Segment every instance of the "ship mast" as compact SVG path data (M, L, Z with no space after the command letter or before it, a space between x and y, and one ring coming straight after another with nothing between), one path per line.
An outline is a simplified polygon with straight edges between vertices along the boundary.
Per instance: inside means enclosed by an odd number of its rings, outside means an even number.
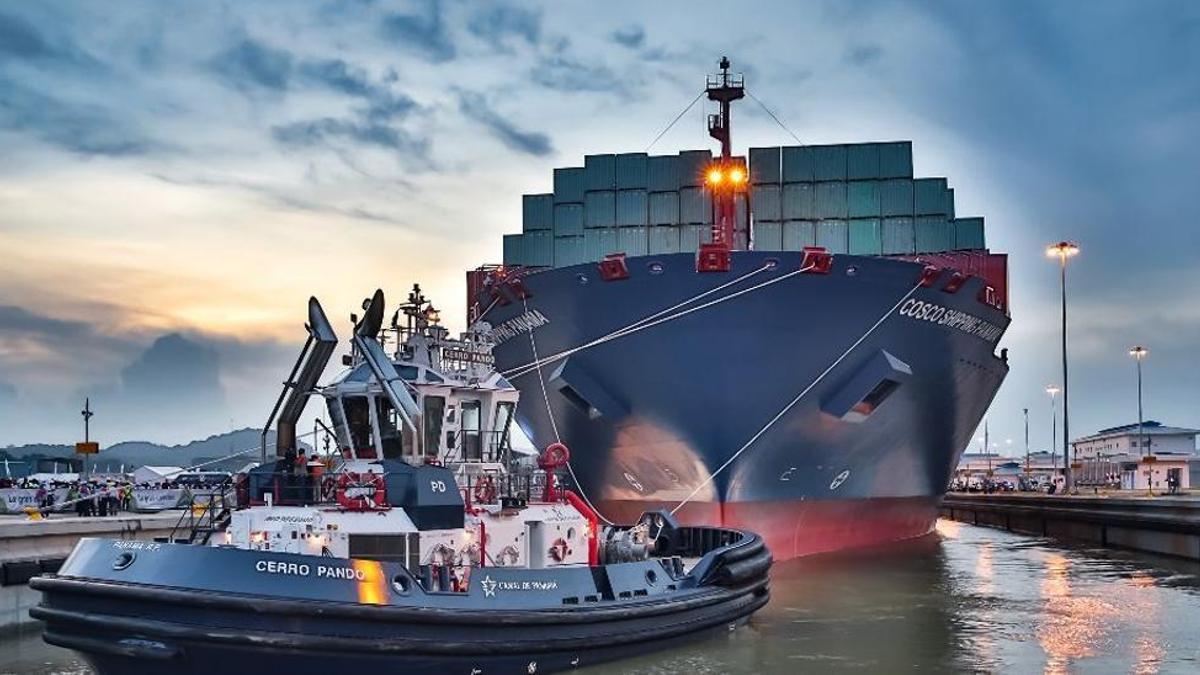
M713 222L711 243L701 244L697 259L697 271L728 271L730 264L730 252L733 248L736 217L735 197L739 194L745 194L748 181L747 171L743 160L732 157L731 144L730 103L744 97L744 78L740 75L731 75L729 71L730 63L727 57L722 57L719 63L720 73L708 76L706 80L706 93L709 100L719 103L719 112L708 116L709 135L721 143L721 155L707 168L705 182L711 194L713 203Z

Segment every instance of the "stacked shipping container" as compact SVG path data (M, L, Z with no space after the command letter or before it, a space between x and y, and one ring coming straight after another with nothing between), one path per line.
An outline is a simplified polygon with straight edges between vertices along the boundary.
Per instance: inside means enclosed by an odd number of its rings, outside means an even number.
M905 255L985 248L983 218L955 218L953 193L945 178L913 178L911 142L751 148L749 154L751 228L747 227L744 202L739 202L734 247L762 250L798 250L815 244L836 253L868 255ZM554 170L554 193L523 196L523 233L504 237L504 264L558 267L599 260L614 251L635 255L694 251L711 237L712 201L703 184L704 171L713 158L709 150L658 156L636 153L585 156L584 166Z

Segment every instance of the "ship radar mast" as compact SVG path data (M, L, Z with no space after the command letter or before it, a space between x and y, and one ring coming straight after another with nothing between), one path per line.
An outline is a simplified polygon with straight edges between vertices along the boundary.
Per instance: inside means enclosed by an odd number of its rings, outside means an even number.
M697 257L697 270L703 272L729 271L730 265L730 253L733 248L736 217L736 196L747 192L748 174L744 159L732 157L731 142L730 103L745 97L744 76L729 73L730 62L724 55L719 62L721 72L706 78L706 91L708 99L719 103L719 112L708 116L708 133L721 144L720 156L706 169L705 184L712 196L713 220L711 243L701 244Z

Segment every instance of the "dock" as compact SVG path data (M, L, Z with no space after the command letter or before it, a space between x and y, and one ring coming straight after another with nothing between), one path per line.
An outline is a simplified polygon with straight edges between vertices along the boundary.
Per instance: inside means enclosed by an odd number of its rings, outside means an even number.
M157 537L168 537L180 518L180 510L148 514L126 514L104 517L83 517L55 515L43 520L30 520L23 516L0 516L0 635L32 621L27 610L39 602L41 594L28 588L28 580L38 574L56 572L80 538L95 537L148 540Z
M1200 560L1200 498L1189 496L1136 496L1130 493L1090 495L1054 495L1015 493L992 494L947 493L941 507L941 516L954 520L1026 534L1196 560Z

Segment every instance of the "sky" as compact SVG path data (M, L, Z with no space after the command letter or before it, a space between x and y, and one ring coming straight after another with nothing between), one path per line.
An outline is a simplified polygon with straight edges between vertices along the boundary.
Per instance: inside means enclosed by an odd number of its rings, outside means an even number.
M1023 408L1028 408L1034 449L1050 443L1048 383L1060 383L1057 267L1043 255L1046 243L1072 238L1083 250L1069 265L1072 437L1136 420L1136 379L1128 347L1145 344L1145 416L1175 425L1200 426L1200 283L1197 193L1200 164L1200 3L1155 1L756 2L738 6L701 2L251 2L0 3L0 445L79 440L81 399L92 396L94 436L106 443L132 439L177 442L263 422L304 336L305 301L315 293L339 328L377 286L398 298L418 281L453 327L462 328L465 269L500 259L502 234L520 229L520 194L550 191L553 166L579 165L585 153L641 151L696 94L722 54L747 75L747 88L788 126L786 133L750 100L734 107L734 147L810 143L912 140L917 175L950 177L960 216L984 215L990 248L1010 254L1012 326L1004 340L1012 370L989 414L989 434L1002 452L1023 452ZM710 147L699 105L652 147L658 152Z

